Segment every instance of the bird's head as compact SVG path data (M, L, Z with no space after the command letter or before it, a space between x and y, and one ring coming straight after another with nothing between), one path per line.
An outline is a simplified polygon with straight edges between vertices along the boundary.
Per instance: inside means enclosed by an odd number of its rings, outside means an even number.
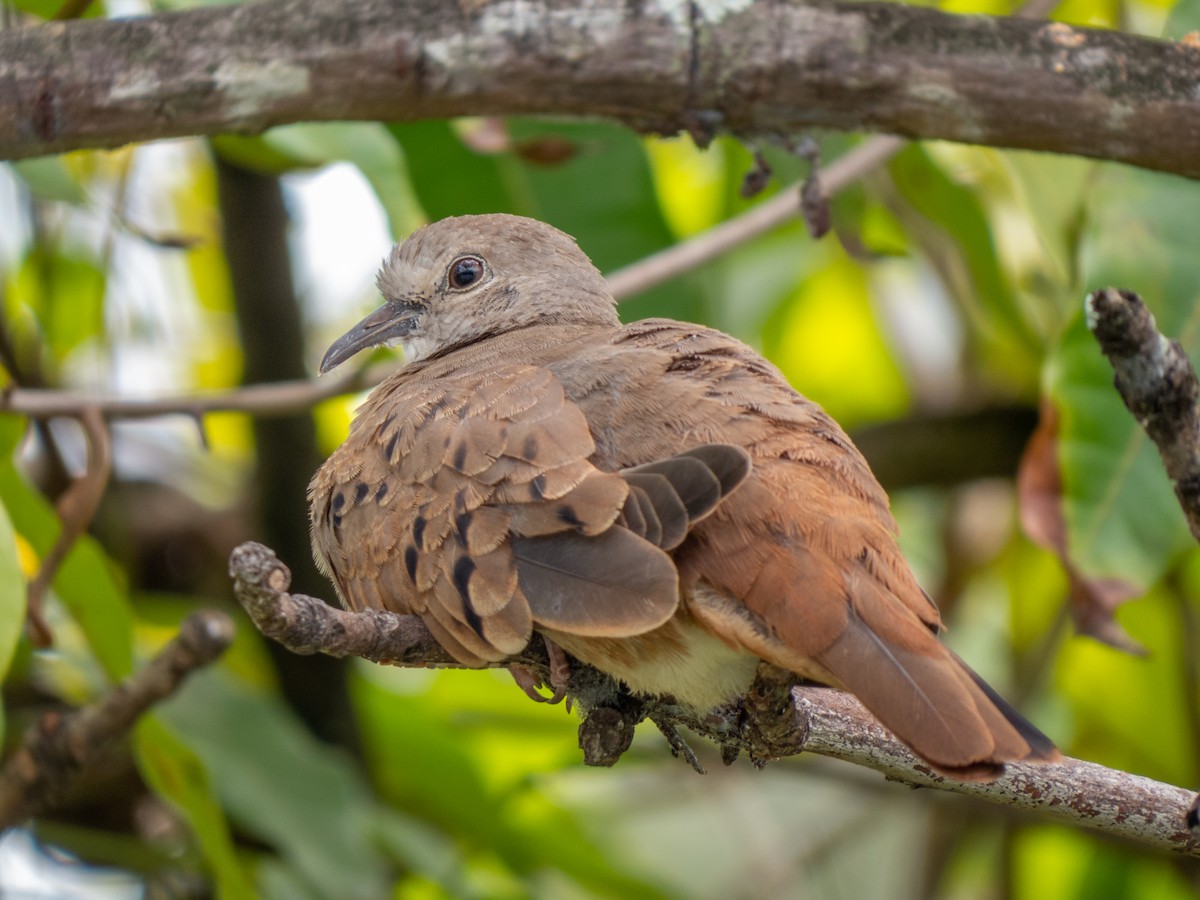
M542 222L518 216L497 214L449 218L427 225L393 248L378 273L377 284L386 302L331 345L320 365L324 374L362 350L381 345L402 347L409 363L499 333L542 324L617 325L615 303L601 274L568 235Z

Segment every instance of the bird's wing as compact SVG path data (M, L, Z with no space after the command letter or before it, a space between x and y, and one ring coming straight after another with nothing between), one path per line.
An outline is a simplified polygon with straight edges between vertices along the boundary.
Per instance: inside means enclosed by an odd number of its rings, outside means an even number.
M699 525L675 554L683 591L693 615L717 635L789 670L851 690L894 732L934 764L961 777L994 777L997 761L1056 757L1054 746L973 675L936 637L941 622L935 606L914 578L897 545L886 495L843 430L814 404L794 392L776 369L743 344L716 331L653 320L628 327L609 353L619 357L610 377L600 374L572 386L596 433L621 435L600 448L622 464L660 455L683 435L748 449L754 469L744 485Z
M528 365L508 365L436 378L395 379L376 390L359 413L348 440L315 475L310 491L314 552L350 608L378 608L420 615L440 642L464 664L479 665L507 657L523 649L535 624L586 636L621 637L647 632L669 619L678 605L678 572L665 550L677 545L692 523L708 513L749 471L745 453L737 448L706 448L625 473L603 472L589 461L595 446L586 418L550 370Z

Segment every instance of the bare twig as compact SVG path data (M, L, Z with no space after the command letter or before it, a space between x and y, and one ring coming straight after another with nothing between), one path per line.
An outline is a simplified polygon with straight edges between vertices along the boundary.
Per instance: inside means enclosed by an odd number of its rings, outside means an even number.
M0 829L10 828L57 803L77 775L91 762L129 730L139 717L152 705L172 694L191 672L216 660L231 643L234 633L233 621L224 613L210 610L193 613L182 623L179 634L145 666L96 703L65 714L47 714L23 736L22 742L0 773Z
M0 394L0 411L26 415L32 418L77 417L83 409L93 408L106 419L152 417L180 414L196 417L213 412L243 412L258 416L287 416L306 410L323 400L373 387L397 366L385 363L315 380L307 379L252 385L220 391L143 399L61 390L13 388Z
M833 196L884 164L909 142L893 136L877 135L865 141L822 170L818 177L810 177L787 188L774 198L685 241L617 270L608 276L609 285L618 300L627 299L695 268L802 214L814 237L820 237L812 227L814 222L821 224L828 210L822 208ZM1030 0L1012 14L1020 18L1043 18L1058 0ZM764 166L761 156L756 156L756 172ZM811 155L814 176L820 159Z
M1087 323L1114 369L1114 383L1125 404L1157 447L1193 536L1200 541L1200 411L1196 408L1200 390L1195 371L1181 345L1158 332L1154 318L1138 295L1129 291L1108 288L1091 293L1086 302Z
M802 183L790 186L774 197L692 238L644 258L610 274L607 282L616 298L623 300L687 272L800 215L802 211ZM820 177L821 192L827 199L884 163L907 143L899 138L878 136L867 140L825 168Z
M94 407L85 407L78 416L87 438L88 455L86 469L83 475L74 480L58 500L57 511L62 524L62 529L49 553L45 556L35 576L28 585L27 598L27 624L32 640L36 646L45 647L52 643L52 635L42 613L44 597L46 592L73 545L89 526L98 508L109 479L112 463L110 439L107 426L100 414Z
M869 767L910 786L938 788L1037 813L1046 819L1092 828L1155 848L1200 857L1200 843L1189 830L1194 792L1070 758L1056 765L1013 764L995 783L963 783L937 775L895 739L849 694L812 685L793 688L788 704L785 682L755 684L753 707L779 712L779 696L784 696L784 714L767 723L748 726L744 707L715 710L702 717L666 701L641 701L624 693L606 676L576 662L568 690L586 717L579 731L586 762L610 766L629 746L633 726L648 717L667 733L682 725L732 750L727 760L743 750L755 760L773 759L809 751ZM229 563L235 593L262 632L301 653L328 652L416 667L452 667L457 666L417 618L372 610L356 613L336 609L315 598L286 594L291 574L268 547L251 543L236 548ZM546 659L536 642L516 661L545 673Z

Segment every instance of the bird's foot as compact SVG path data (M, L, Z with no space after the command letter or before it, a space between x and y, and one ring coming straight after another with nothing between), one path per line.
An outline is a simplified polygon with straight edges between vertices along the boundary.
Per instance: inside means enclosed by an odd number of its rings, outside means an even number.
M521 664L513 664L507 667L514 680L526 695L536 702L554 704L561 702L565 698L571 672L570 664L564 651L554 641L542 635L547 654L549 674L547 684L533 669ZM550 696L543 695L539 689L547 685L552 691ZM571 703L568 698L566 709L570 711Z
M696 773L703 775L707 772L700 763L695 753L685 741L672 723L650 716L651 719L666 739L671 749L672 755L677 758L681 758L689 764Z
M754 681L741 703L738 742L754 765L761 769L771 760L799 753L807 734L797 737L797 716L791 692L798 680L796 675L764 662L760 665ZM729 765L737 756L737 749L727 744L723 749L723 760Z

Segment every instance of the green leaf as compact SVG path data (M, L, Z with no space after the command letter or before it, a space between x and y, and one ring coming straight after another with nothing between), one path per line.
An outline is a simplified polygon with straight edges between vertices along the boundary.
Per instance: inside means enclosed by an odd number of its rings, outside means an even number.
M910 392L882 333L872 307L865 270L846 256L837 243L822 243L815 253L806 254L812 267L799 282L788 302L780 305L768 326L764 328L764 350L797 390L816 401L846 427L899 414L908 406Z
M1177 867L1163 864L1163 859L1120 846L1098 842L1084 831L1049 826L1018 829L1011 838L1011 881L1010 896L1024 898L1076 898L1090 900L1188 900L1195 897L1195 886Z
M531 704L498 672L439 672L421 693L398 693L383 686L393 674L405 681L423 680L421 672L377 672L366 669L351 685L378 789L398 806L428 819L469 845L487 847L516 875L527 879L552 868L595 891L629 898L661 896L656 888L625 868L623 860L601 855L575 818L528 777L529 773L579 764L574 726L560 714ZM542 731L556 733L557 739L547 738Z
M275 128L255 137L226 135L213 138L213 144L223 157L245 167L276 174L302 169L308 169L339 161L349 162L357 167L372 186L388 217L393 235L409 233L423 222L424 214L411 187L403 152L384 126L376 123L354 122L331 123L305 123Z
M8 513L0 498L0 684L6 679L24 624L26 601L26 582L21 568L15 531ZM15 416L0 416L0 464L11 464L12 457L27 428L27 419ZM4 707L0 704L0 746L4 743Z
M1162 37L1168 40L1177 41L1190 31L1200 30L1200 0L1178 0L1173 5L1162 32Z
M1153 650L1147 657L1133 657L1095 641L1070 641L1064 644L1056 660L1055 683L1058 696L1069 699L1072 712L1071 755L1174 784L1187 784L1194 780L1198 746L1189 722L1194 685L1181 675L1187 670L1189 648L1181 638L1179 598L1170 596L1175 591L1191 592L1172 579L1139 601L1122 608L1121 623L1138 642Z
M349 759L313 738L275 697L253 690L219 670L206 672L191 679L172 702L163 707L160 714L206 765L225 810L239 826L277 849L287 864L317 896L338 900L386 896L388 867L372 839L374 800Z
M505 212L539 218L572 235L602 271L608 272L670 245L674 240L658 203L649 163L641 141L625 129L610 125L511 119L501 135L508 142L495 152L480 152L468 146L453 125L443 122L425 122L390 126L405 150L414 187L432 220L454 215ZM695 284L683 281L646 292L621 310L624 318L664 315L696 321L704 321L703 297ZM536 148L552 144L566 148L563 158L548 162L540 157ZM460 123L460 129L469 129L473 123Z
M7 300L8 304L23 304L34 313L46 342L58 362L81 344L102 334L104 326L103 309L106 281L105 273L92 260L63 253L56 253L38 245L28 252L17 269L10 288L11 296Z
M17 550L16 537L12 523L4 506L0 502L0 683L6 676L21 634L24 621L26 592ZM0 707L0 743L3 738L3 724L2 707Z
M152 789L182 813L192 830L211 871L220 900L253 900L257 895L237 858L224 814L215 797L205 765L196 754L154 715L147 715L140 720L136 728L134 748L140 772Z
M76 541L54 580L54 590L84 632L94 653L109 677L115 681L130 674L133 662L132 637L133 618L127 595L114 576L114 566L96 541L87 534ZM17 532L24 536L42 559L49 552L61 530L61 522L45 498L25 481L9 458L0 461L0 499L7 509ZM0 416L0 422L11 417Z
M87 195L79 181L65 164L64 157L58 155L31 158L10 163L16 173L38 199L66 202L73 205L82 206L87 203Z
M1187 527L1157 453L1112 386L1112 371L1085 324L1081 309L1047 360L1046 389L1060 413L1059 450L1070 556L1090 575L1118 577L1146 588L1156 581L1191 543ZM1138 291L1155 315L1161 332L1179 339L1195 360L1200 346L1200 259L1191 243L1196 209L1200 207L1200 185L1185 180L1111 165L1091 188L1089 217L1080 248L1080 268L1086 290L1114 286Z
M466 147L450 123L442 120L428 120L419 122L389 125L389 131L402 147L419 201L431 220L437 220L454 215L485 213L510 213L532 215L534 211L528 207L518 207L517 199L507 186L499 155L482 154Z
M986 212L975 191L953 180L922 146L913 143L899 153L889 166L894 182L912 208L940 231L939 242L948 242L965 267L966 284L956 286L955 294L977 333L986 338L991 360L1010 378L1020 378L1035 370L1042 342L1033 332L1019 309L1007 275L999 260ZM920 237L922 230L914 224L909 227L911 236Z
M64 4L64 0L10 0L11 8L48 20L54 18ZM79 18L95 18L105 15L105 5L97 0L92 0Z

